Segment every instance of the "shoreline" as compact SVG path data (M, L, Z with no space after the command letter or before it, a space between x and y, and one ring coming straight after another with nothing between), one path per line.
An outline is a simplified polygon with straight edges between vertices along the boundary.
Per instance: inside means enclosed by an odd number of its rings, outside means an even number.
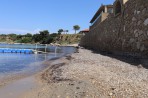
M84 49L79 49L79 52L63 58L62 57L60 62L50 64L46 70L42 71L42 73L38 75L38 80L39 84L38 88L32 89L33 90L26 93L25 93L23 97L20 98L77 98L117 98L132 98L130 97L137 98L147 98L148 96L148 70L142 67L140 68L129 63L110 57L102 55L98 53L93 53L92 51ZM49 64L49 62L46 63Z
M11 73L3 75L5 76L4 78L2 74L2 77L0 79L0 88L6 86L7 84L11 84L13 82L23 79L36 74L41 71L41 70L46 68L48 66L43 65L43 62L45 61L41 61L37 63L43 66L42 67L41 69L34 70L36 71L31 70L29 71L25 70L23 71L10 74ZM32 66L30 65L35 63L33 63L32 63L27 66Z
M40 96L39 93L45 90L48 90L45 88L49 86L48 85L51 83L55 83L61 81L66 81L64 80L68 81L65 79L63 79L59 77L60 73L60 70L56 70L58 68L64 66L69 63L72 58L71 59L71 55L66 55L68 56L65 56L61 58L55 60L47 61L46 61L43 63L48 65L48 67L34 75L33 76L35 80L37 85L36 84L36 88L34 88L26 92L20 96L18 97L21 98L39 98L36 96ZM57 72L59 73L55 76L53 76L54 72L55 69L56 71L55 72L59 71ZM49 75L49 71L51 72Z
M148 69L143 68L121 60L97 53L93 53L92 51L84 49L80 49L79 48L78 53L74 53L61 58L56 60L50 60L43 63L47 65L48 65L45 69L33 75L34 79L30 81L35 81L35 87L27 88L27 91L22 92L20 96L17 98L77 98L117 98L147 98L148 96ZM8 97L11 98L13 97Z
M12 75L11 73L11 75L7 75L7 77L2 77L0 80L0 95L2 96L6 96L3 98L13 98L11 97L12 95L9 96L9 95L2 94L1 92L5 92L4 91L10 93L14 91L12 90L9 92L9 88L12 88L12 85L13 87L15 83L15 87L17 87L17 84L16 83L22 84L18 81L28 81L33 82L31 81L37 81L35 83L38 84L37 80L38 81L39 80L41 80L41 73L45 72L45 71L49 66L50 65L53 63L55 64L56 62L56 64L61 61L59 60L61 59L66 56L66 55L62 57L55 57L45 61L42 61L39 63L43 65L42 69L37 70L39 71L32 72L32 71L28 73L27 72L19 73L20 74L16 73ZM26 92L23 92L24 91L26 90L24 89L31 90L28 88L21 87L19 90L19 88L17 89L20 93L21 91L24 93ZM17 96L17 94L15 95L14 93L14 96ZM29 79L30 77L31 79L31 80ZM23 82L22 85L24 85ZM67 55L69 55L68 53ZM15 89L17 88L14 88Z
M48 67L49 66L45 65L47 67L45 67L41 70L37 72L33 73L26 74L24 73L18 75L14 75L6 78L3 80L1 78L0 89L0 96L4 98L23 98L19 96L21 96L25 93L32 90L32 89L36 89L36 85L38 87L40 83L37 81L41 81L39 82L43 81L41 79L41 73L42 75L44 71L45 73L45 69L46 71ZM48 64L51 64L55 62L55 63L60 62L58 61L62 58L54 58L50 60L48 60L43 62L43 64L47 64L48 61ZM8 93L7 95L3 92L7 92ZM19 94L17 93L18 91L19 93ZM29 88L28 86L29 84Z

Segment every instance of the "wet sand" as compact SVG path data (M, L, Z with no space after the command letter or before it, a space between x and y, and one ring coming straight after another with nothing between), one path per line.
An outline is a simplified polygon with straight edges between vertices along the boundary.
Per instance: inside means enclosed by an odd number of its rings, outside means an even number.
M24 74L12 74L14 75L10 75L3 77L0 78L0 89L4 86L6 86L8 84L21 79L28 77L30 75Z
M37 66L35 67L42 66L39 68L29 70L31 69L27 69L19 72L13 73L9 74L11 73L5 74L1 74L0 79L0 88L12 82L22 79L26 78L30 76L34 75L47 67L48 66L43 65L43 60L42 62L38 62L29 64L28 66Z
M18 96L21 96L24 92L28 92L27 91L32 89L36 87L36 83L34 77L34 76L30 77L29 77L17 80L18 81L14 81L8 84L7 85L0 88L0 97L3 98L21 98Z

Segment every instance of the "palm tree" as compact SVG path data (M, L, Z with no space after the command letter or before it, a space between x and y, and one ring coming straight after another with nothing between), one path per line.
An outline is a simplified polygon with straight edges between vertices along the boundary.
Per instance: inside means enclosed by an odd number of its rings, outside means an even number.
M64 30L63 29L59 29L58 32L59 36Z
M69 30L65 30L66 34L70 31Z
M73 28L75 30L75 35L76 33L76 31L79 30L80 30L80 26L78 25L74 25Z

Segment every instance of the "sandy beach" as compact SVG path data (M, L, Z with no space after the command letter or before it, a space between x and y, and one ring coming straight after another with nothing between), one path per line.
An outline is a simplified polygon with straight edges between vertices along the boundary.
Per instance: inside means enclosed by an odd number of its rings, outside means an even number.
M44 63L49 66L44 70L32 76L34 79L31 78L29 81L35 81L33 82L25 82L27 87L27 83L30 88L24 88L27 90L22 90L21 94L19 94L17 98L148 98L148 70L141 65L147 62L138 65L137 60L133 59L129 59L128 57L120 59L116 57L116 58L108 55L108 56L103 54L95 53L92 51L84 49L79 49L78 53L75 53L62 58L57 60L52 60L44 62ZM129 60L131 62L125 62L125 60ZM31 85L31 84L35 84L36 85ZM16 85L18 84L12 83ZM25 81L27 80L22 80Z

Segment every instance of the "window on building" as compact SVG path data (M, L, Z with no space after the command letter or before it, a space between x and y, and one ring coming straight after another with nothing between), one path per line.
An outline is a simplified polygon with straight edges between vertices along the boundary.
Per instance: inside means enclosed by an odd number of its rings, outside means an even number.
M121 4L118 0L115 6L115 15L119 14L120 12L121 14Z
M107 12L109 13L113 13L113 8L108 8Z

